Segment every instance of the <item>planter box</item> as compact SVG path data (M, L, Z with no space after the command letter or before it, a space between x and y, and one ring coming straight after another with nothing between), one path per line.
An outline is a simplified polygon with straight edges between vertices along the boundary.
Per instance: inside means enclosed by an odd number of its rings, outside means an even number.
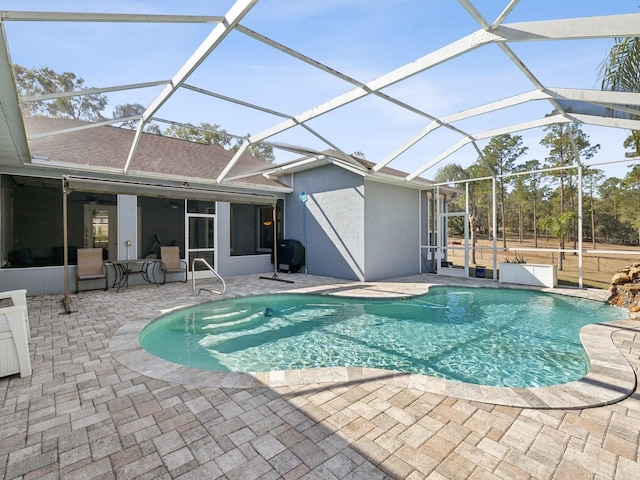
M499 270L499 283L509 283L525 285L550 287L552 288L557 286L557 266L546 264L529 264L507 263L500 263Z
M467 277L468 275L464 268L460 268L446 267L441 266L437 273L441 275L447 276L460 277Z

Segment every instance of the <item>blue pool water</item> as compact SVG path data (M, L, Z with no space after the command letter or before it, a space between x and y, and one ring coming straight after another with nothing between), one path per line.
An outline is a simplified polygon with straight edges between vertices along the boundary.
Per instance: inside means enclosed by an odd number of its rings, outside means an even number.
M253 372L342 366L377 368L421 374L484 385L526 387L557 385L579 379L588 372L588 359L579 339L579 329L587 324L625 318L625 310L599 302L539 292L510 289L433 287L426 295L404 300L354 299L314 295L286 294L259 296L213 302L173 312L159 318L144 328L139 337L142 347L154 355L178 364L218 371Z

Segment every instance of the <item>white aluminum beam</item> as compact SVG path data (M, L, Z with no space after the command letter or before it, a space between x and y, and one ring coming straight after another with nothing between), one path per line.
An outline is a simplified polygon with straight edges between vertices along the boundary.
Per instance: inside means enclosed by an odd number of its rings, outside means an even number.
M525 64L513 51L505 42L498 42L497 45L505 54L529 80L537 90L543 90L544 86L536 77ZM484 18L471 2L470 0L458 0L485 31L494 31L499 25L489 26ZM567 115L564 110L554 99L549 99L555 111Z
M194 86L183 84L183 88L191 90L195 92L216 98L248 108L272 115L290 119L294 117L290 115L286 114L254 104L243 101ZM308 131L334 150L342 153L347 161L356 165L360 165L348 155L340 148L333 143L328 139L317 132L306 124L301 124L300 126ZM226 171L225 175L237 161L236 158ZM225 176L221 174L218 178L218 182L222 182ZM269 142L262 141L259 143L267 143ZM236 138L246 138L246 136L239 137Z
M422 173L440 162L466 145L472 142L472 139L467 137L462 139L448 149L437 156L418 169L413 172L404 179L407 181L411 181Z
M386 74L375 80L300 114L293 119L289 119L249 138L250 142L260 141L281 132L331 111L391 85L469 51L491 42L500 43L510 41L528 41L561 40L580 38L598 38L618 36L622 32L623 36L640 35L640 14L635 14L536 22L525 22L497 26L489 32L481 30L448 45L425 56L418 60ZM510 57L538 88L543 90L543 86L510 49L504 48ZM558 110L563 111L555 101L553 106Z
M491 26L491 28L495 28L499 25L503 23L506 18L517 5L519 2L519 0L511 0L510 2L500 14L496 19Z
M272 115L284 118L292 118L292 116L287 114L270 109L262 107L258 105L250 103L231 97L198 87L186 84L182 84L183 88L208 96L232 103L255 110Z
M531 101L550 98L549 94L536 90L510 97L494 102L442 117L436 121L432 122L382 161L376 164L373 168L374 171L378 171L392 161L429 134L443 125L488 113Z
M66 98L86 95L97 94L119 91L151 87L169 84L171 80L159 80L161 81L156 81L132 84L99 88L87 88L82 90L58 92L41 95L21 97L20 102L22 103L26 103L49 100L60 98Z
M15 11L0 11L0 21L53 22L100 22L123 23L219 23L223 21L225 17L215 16L173 15L141 14L116 14L94 13L58 12Z
M250 142L257 142L324 114L389 86L488 43L496 42L558 40L580 38L595 38L619 36L619 31L626 35L640 35L640 15L636 14L548 21L516 23L498 26L490 32L481 30L448 45L384 75L362 87L358 87L337 97L270 128L249 137ZM525 71L538 88L544 88L514 54L512 60Z
M393 152L387 157L383 161L379 162L374 166L372 170L376 172L383 168L389 163L394 160L433 131L440 127L441 123L436 122L432 122Z
M564 99L594 103L603 103L625 105L635 105L640 106L640 93L623 92L619 91L597 90L578 89L558 88L546 88L545 91L556 98L560 99Z
M470 0L458 0L458 1L478 24L486 31L490 30L490 26L485 19L475 7Z
M528 22L512 23L498 26L490 31L505 42L521 42L559 40L569 40L626 37L640 36L640 14L627 14L564 19Z
M237 25L237 30L263 43L312 66L366 91L371 94L375 95L382 99L398 106L420 116L436 121L439 121L436 117L415 107L379 91L371 91L366 84L337 70L327 66L307 56L241 25ZM440 125L451 129L463 135L467 133L459 131L456 127L444 124ZM325 139L324 141L329 145L336 150L340 150ZM373 171L376 172L385 165L381 165L378 169L374 168ZM300 123L301 127L308 128L305 123ZM292 116L287 117L295 120ZM316 137L317 133L313 132Z
M365 84L343 73L286 46L254 31L242 25L238 25L236 28L237 31L242 33L269 46L327 73L336 77L357 87L364 87Z
M231 8L225 17L223 22L218 24L191 56L172 78L171 83L160 93L143 114L143 123L149 118L154 115L157 111L175 92L198 67L216 47L220 44L239 22L251 9L256 4L258 0L238 0Z
M607 127L617 128L629 130L640 130L640 120L627 119L580 114L572 114L579 121L585 124Z
M480 140L518 131L525 130L556 123L568 123L572 121L561 115L553 115L536 120L508 126L480 133L474 134L470 137L464 138L448 149L410 174L405 179L410 181L432 167L451 155L464 146L470 143L474 140Z
M559 114L547 116L533 121L519 123L479 133L473 134L472 137L476 140L480 140L490 138L515 132L527 130L557 123L571 123L571 121L564 116Z
M533 90L528 92L505 98L456 113L445 116L441 118L442 121L448 123L455 122L507 108L532 101L546 99L550 98L550 94L537 90Z
M171 84L166 86L163 90L154 100L144 112L128 157L124 169L124 173L126 174L132 160L145 124L164 104L209 55L226 37L246 14L251 10L258 0L238 0L225 15L223 22L217 24L213 30L201 44L182 67L177 72L172 79Z
M26 139L31 140L44 138L79 131L96 128L96 127L112 125L112 124L130 121L137 121L141 119L140 115L107 120L100 122L90 123L79 126L58 130L29 135Z
M403 80L495 40L496 37L483 31L479 31L463 38L384 75L368 83L363 87L358 87L298 115L294 119L290 119L250 137L251 142L260 141L291 128L297 124L305 122L336 109Z

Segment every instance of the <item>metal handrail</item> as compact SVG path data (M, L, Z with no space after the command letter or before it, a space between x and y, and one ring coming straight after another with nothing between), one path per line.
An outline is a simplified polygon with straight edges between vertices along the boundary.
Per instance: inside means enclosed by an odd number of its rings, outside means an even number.
M192 262L192 267L191 269L192 277L193 295L198 297L203 290L208 292L223 295L226 290L226 284L224 280L208 262L203 258L194 258ZM200 288L196 294L196 289L195 266L196 262L202 263L221 281L222 285L222 291L212 290L213 289Z

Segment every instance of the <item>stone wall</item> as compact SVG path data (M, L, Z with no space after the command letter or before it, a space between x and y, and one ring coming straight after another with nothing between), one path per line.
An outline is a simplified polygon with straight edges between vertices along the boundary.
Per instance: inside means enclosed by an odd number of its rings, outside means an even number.
M609 303L620 307L627 307L631 313L636 313L640 312L640 263L636 263L631 266L626 266L620 269L613 275L609 289L611 294L608 300Z

